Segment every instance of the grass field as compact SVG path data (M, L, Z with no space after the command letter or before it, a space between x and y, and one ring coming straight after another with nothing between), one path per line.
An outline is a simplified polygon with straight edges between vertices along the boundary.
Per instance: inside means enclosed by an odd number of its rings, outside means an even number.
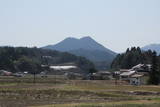
M124 83L120 82L116 85L115 86L114 81L96 80L92 81L88 80L68 80L58 76L54 76L46 78L37 77L36 79L36 83L33 83L33 79L31 75L27 77L18 78L16 77L0 77L0 107L160 107L160 86L131 86Z

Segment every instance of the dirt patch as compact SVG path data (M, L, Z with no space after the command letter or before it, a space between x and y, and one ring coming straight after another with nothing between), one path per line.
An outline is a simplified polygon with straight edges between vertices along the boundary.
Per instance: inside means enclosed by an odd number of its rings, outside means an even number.
M159 96L160 94L160 92L151 92L147 91L149 92L143 91L114 91L117 93L121 93L131 95L137 95L150 96L154 95L155 96Z

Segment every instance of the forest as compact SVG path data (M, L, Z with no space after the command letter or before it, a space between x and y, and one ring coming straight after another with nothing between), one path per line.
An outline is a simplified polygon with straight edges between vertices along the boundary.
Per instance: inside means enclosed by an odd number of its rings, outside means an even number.
M125 53L119 54L117 56L113 61L111 65L111 68L114 69L129 69L136 65L141 63L142 64L152 64L153 54L156 53L150 50L146 51L142 51L139 47L135 48L137 47L133 47L130 49L128 48ZM160 58L160 56L156 55L157 60L159 60Z
M88 69L94 68L94 64L85 58L83 57L79 57L65 52L61 52L50 50L37 48L35 47L31 48L23 47L0 47L0 70L5 70L15 73L13 72L18 72L29 71L29 73L33 73L34 72L39 73L42 69L41 65L50 65L67 63L71 63L71 62L75 64L83 70L87 72L90 70Z

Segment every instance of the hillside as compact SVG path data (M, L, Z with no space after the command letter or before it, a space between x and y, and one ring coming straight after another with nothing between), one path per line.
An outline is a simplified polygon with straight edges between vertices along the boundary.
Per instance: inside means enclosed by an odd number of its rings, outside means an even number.
M156 51L159 55L160 53L160 44L152 44L142 47L142 50L146 50L145 51L149 50Z
M0 69L8 70L9 71L13 72L30 71L30 73L37 72L37 73L41 71L42 70L41 65L52 65L56 64L71 63L71 62L75 64L84 71L88 72L90 68L94 68L93 62L92 64L88 59L82 57L78 57L74 55L64 52L60 52L51 50L47 50L36 48L18 47L17 48L11 47L0 47Z
M102 66L106 67L110 64L115 57L116 55L116 53L111 50L106 48L102 45L98 43L90 37L84 37L80 39L72 38L67 38L59 43L54 45L49 45L41 48L47 49L56 50L64 52L68 52L74 54L78 56L82 56L85 57L90 60L94 62L95 63L100 62L102 64L101 62L106 62L108 65L104 65Z

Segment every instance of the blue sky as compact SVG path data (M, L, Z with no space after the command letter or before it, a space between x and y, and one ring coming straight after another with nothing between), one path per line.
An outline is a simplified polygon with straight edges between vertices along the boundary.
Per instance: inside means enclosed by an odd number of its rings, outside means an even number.
M55 44L69 36L80 38L84 36L90 36L97 41L102 44L106 47L114 51L118 52L122 52L126 50L126 48L133 46L142 46L147 45L153 43L160 43L160 0L0 0L0 45L2 46L6 45L15 46L35 46L39 47L44 46L50 44Z

